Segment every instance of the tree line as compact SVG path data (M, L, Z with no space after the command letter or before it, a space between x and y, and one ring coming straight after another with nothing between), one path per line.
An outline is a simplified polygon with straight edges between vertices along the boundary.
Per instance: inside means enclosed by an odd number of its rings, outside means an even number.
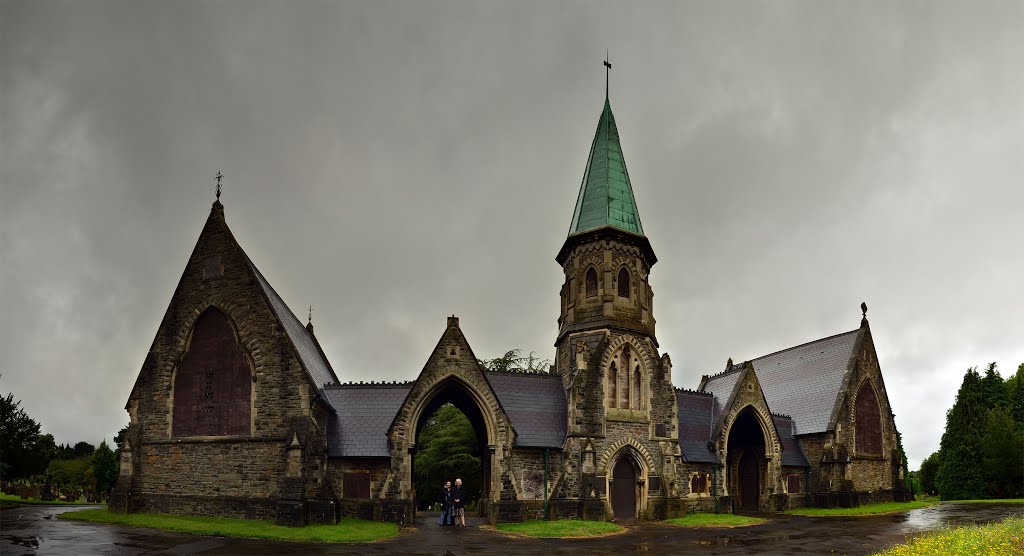
M96 493L109 492L117 478L119 471L119 448L113 451L104 440L96 447L84 441L73 444L56 444L52 434L41 434L41 424L30 417L20 405L20 400L15 400L12 392L5 397L0 397L0 470L0 482L7 483L17 482L41 484L49 480L56 488L84 490L92 490ZM119 443L123 438L126 426L114 440Z
M1003 380L994 361L981 373L975 368L967 369L953 405L947 412L945 430L941 439L939 450L924 460L916 474L922 491L929 494L937 494L944 500L1024 497L1024 363L1018 367L1016 373Z

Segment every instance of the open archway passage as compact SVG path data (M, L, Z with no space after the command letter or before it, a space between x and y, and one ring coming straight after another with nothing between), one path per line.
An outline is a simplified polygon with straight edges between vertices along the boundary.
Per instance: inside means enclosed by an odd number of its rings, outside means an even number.
M425 411L417 427L416 451L413 460L413 477L417 509L426 510L439 501L440 493L445 481L461 479L466 493L466 511L485 510L487 505L478 503L482 499L486 500L489 475L486 454L486 429L482 416L474 403L460 395L460 388L451 388L436 397L430 407Z
M744 510L756 510L759 504L765 467L765 450L766 442L764 432L754 412L748 408L741 412L730 429L727 450L728 487L737 507Z
M613 469L612 496L612 503L613 517L620 519L631 519L636 517L637 487L637 474L635 465L628 455L625 455L618 460Z

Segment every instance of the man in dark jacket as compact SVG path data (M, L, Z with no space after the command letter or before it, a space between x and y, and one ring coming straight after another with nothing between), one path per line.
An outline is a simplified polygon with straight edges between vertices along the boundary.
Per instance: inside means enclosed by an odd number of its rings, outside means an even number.
M441 503L441 513L439 523L442 526L452 525L452 494L451 481L447 481L441 491L440 501Z
M457 525L461 519L461 526L465 528L465 518L464 514L465 500L465 491L460 478L456 478L455 486L451 492L453 507L453 516Z

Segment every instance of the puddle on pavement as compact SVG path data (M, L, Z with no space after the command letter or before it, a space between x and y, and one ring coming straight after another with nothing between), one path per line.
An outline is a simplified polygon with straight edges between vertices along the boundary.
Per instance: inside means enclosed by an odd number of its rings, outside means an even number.
M1 537L10 540L12 544L28 548L39 548L40 543L43 539L40 537L33 536L23 537L12 535L6 535Z

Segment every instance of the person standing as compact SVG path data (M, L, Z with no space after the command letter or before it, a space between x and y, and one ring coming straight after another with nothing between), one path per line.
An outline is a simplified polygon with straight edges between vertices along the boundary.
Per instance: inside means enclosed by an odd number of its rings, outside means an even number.
M453 499L452 496L452 486L451 481L446 481L441 491L440 501L441 503L441 514L439 522L439 525L444 526L453 525L452 508Z
M461 526L466 528L465 521L465 490L462 484L461 478L456 478L455 485L451 492L453 507L453 516L456 524L459 524L461 519Z

